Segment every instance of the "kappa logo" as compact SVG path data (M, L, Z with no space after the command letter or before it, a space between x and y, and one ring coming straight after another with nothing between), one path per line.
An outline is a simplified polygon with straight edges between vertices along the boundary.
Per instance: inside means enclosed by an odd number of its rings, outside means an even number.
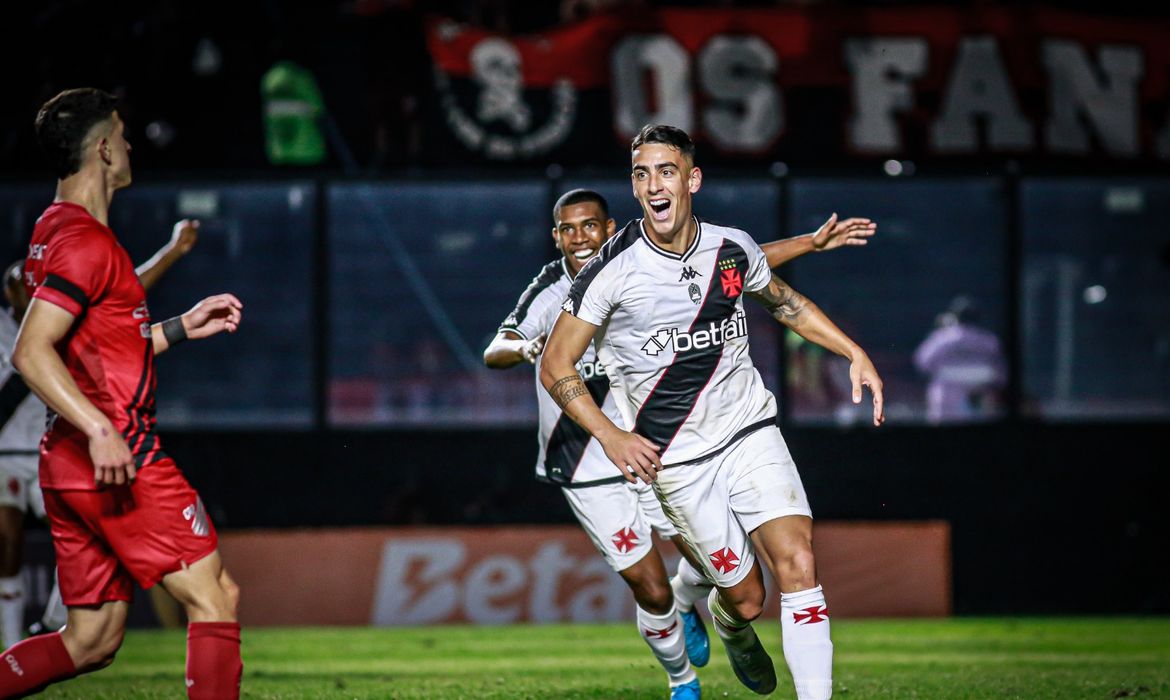
M573 303L571 299L567 299L562 303L561 309L565 312L572 314L573 312Z
M691 266L687 266L682 271L678 282L692 280L696 277L703 276Z
M640 348L649 356L656 356L664 350L672 349L677 353L719 346L733 339L747 336L746 315L742 309L738 309L735 315L718 323L712 322L704 329L680 332L678 328L660 329Z

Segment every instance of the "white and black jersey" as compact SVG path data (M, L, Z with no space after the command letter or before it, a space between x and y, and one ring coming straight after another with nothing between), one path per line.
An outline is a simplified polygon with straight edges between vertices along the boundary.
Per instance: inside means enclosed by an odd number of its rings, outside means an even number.
M46 415L45 405L32 392L12 366L11 359L19 328L18 324L9 314L0 312L0 457L27 457L34 466L38 459L40 441L45 431Z
M599 328L594 338L598 359L606 367L623 425L659 445L664 465L694 461L716 452L755 429L774 424L777 411L775 398L765 387L750 358L743 293L764 289L772 277L764 253L748 234L738 229L697 221L697 232L688 250L680 255L660 248L648 239L637 219L606 243L575 279L562 309Z
M539 378L541 357L537 360L535 376L539 415L537 478L572 488L619 482L623 478L595 439L563 412L541 384ZM527 340L550 333L559 315L569 289L571 278L564 260L559 259L544 266L519 299L517 305L498 329L512 332ZM591 344L577 365L577 370L591 395L608 417L620 426L621 419L610 391L610 382Z

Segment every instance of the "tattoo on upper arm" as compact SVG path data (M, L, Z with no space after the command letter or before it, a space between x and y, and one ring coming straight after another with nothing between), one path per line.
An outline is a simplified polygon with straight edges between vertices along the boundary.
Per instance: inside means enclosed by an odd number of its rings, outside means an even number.
M773 273L771 282L763 289L755 293L755 298L779 321L789 324L795 323L808 306L810 301Z
M559 407L563 410L566 405L572 400L588 392L579 375L574 374L557 380L550 388L549 392Z

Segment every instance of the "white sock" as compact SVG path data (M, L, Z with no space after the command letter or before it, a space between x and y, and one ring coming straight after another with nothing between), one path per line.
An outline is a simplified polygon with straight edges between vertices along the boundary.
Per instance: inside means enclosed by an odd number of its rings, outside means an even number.
M685 641L682 622L675 607L663 615L653 615L636 605L636 616L639 632L667 673L671 687L687 683L695 679L696 675L686 654Z
M60 593L59 583L55 572L54 580L54 584L44 611L42 616L41 621L45 628L51 630L59 630L64 627L67 621L67 608L63 603Z
M720 597L718 588L711 588L708 599L708 604L717 633L725 645L733 649L742 650L752 646L757 640L757 636L749 622L742 620L727 608Z
M832 674L833 646L830 636L829 615L822 589L819 585L811 589L781 595L781 618L784 655L794 680L798 700L826 700L832 696Z
M18 573L16 576L0 578L0 648L6 649L20 641L23 637L24 589L22 577Z
M677 607L680 612L688 612L692 610L696 602L707 595L713 585L683 557L679 561L676 575L670 579L670 581Z

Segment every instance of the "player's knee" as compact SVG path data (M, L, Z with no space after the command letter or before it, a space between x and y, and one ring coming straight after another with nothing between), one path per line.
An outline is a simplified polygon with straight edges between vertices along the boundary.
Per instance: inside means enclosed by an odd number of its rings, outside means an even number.
M799 590L815 586L815 558L811 547L796 547L776 560L777 571L775 573L786 589Z
M240 597L240 588L231 578L225 575L221 579L220 583L226 600L227 610L233 620L237 617Z
M666 614L670 609L674 601L672 589L667 581L654 578L647 578L638 582L633 591L638 605L644 610L652 614L659 615Z
M733 603L736 616L745 621L749 622L754 620L762 614L764 607L764 596L760 595L738 600Z

